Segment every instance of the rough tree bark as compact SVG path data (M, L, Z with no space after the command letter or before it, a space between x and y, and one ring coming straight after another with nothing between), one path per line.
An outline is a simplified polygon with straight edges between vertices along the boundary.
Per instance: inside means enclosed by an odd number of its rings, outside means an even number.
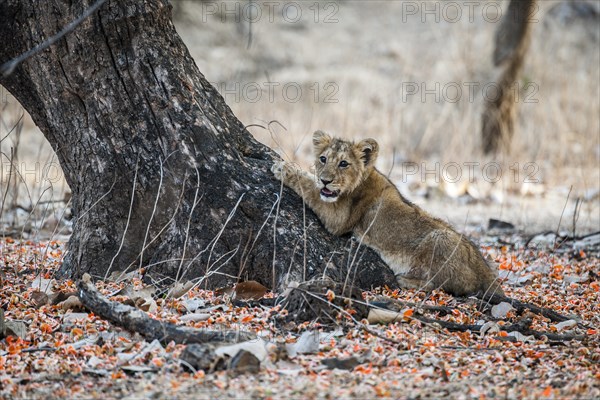
M64 276L76 277L85 272L97 277L132 266L145 266L149 275L187 279L208 275L207 284L212 287L227 284L238 277L255 279L269 287L278 286L287 279L301 280L326 273L338 281L345 278L349 264L359 268L348 275L350 281L363 288L387 284L394 287L393 274L372 251L361 249L357 257L346 249L351 241L330 236L309 210L304 214L301 200L285 187L279 204L280 185L272 178L269 168L277 154L254 140L198 69L171 22L171 7L166 0L114 0L104 4L72 32L47 49L27 59L9 75L0 77L0 81L30 114L55 150L71 189L74 229L61 271ZM90 6L90 0L40 2L33 0L0 0L0 65L19 55L56 33Z

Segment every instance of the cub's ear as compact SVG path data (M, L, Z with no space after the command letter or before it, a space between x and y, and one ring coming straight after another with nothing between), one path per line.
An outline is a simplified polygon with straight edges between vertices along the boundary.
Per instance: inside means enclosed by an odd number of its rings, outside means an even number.
M370 138L361 141L354 146L359 151L360 157L363 161L366 166L370 166L374 165L378 155L379 144L375 140Z
M318 130L314 132L313 137L313 144L315 149L315 153L321 153L323 149L327 147L331 142L332 139L331 136L320 130Z

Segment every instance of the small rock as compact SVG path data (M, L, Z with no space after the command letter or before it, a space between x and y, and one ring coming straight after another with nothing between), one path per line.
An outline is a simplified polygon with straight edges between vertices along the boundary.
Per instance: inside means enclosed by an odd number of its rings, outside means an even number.
M567 283L582 283L586 282L590 280L589 274L586 270L586 272L580 275L565 275L564 278L564 282Z
M231 360L229 364L229 369L238 373L258 373L260 370L260 362L256 356L249 352L245 350L240 350Z
M95 368L99 365L105 362L104 361L104 360L96 356L92 356L86 363L86 367L91 368Z
M31 285L31 287L45 293L49 296L50 296L55 293L54 292L52 288L56 282L54 279L46 279L39 276L34 279L34 280Z
M187 299L182 301L183 306L184 306L189 313L193 313L194 312L199 308L203 307L206 305L206 301L202 299L196 298L190 298L192 299Z
M290 357L294 357L298 354L309 354L318 352L319 348L319 331L305 331L300 337L296 343L290 344L286 346L288 353Z
M79 322L77 321L86 320L90 314L86 313L82 313L72 312L73 313L68 313L63 316L63 320L62 321L65 327L65 328L76 325Z
M369 310L369 313L367 319L370 324L378 324L376 323L386 324L404 320L403 319L403 314L399 312L389 310L374 308Z
M496 219L490 218L488 221L488 230L494 230L492 229L503 230L514 230L515 226L511 223L504 221Z
M505 318L510 311L514 309L511 304L510 304L506 302L502 302L498 304L493 306L491 310L491 313L494 318L503 319Z
M215 346L207 344L188 344L180 356L181 363L184 369L191 369L195 371L202 370L206 372L210 372L225 369L225 364L224 359L215 354Z
M235 344L223 346L219 347L215 349L215 354L219 356L224 356L235 357L239 351L243 350L249 352L255 356L259 361L263 361L268 357L267 344L264 340L259 339L257 340L251 340Z
M353 356L348 358L343 359L337 358L329 358L321 360L321 364L325 365L329 369L334 369L351 370L358 365L362 363L355 357Z
M153 298L149 297L138 297L133 299L134 301L135 307L141 310L146 312L153 313L157 311L158 307L156 302Z
M564 330L567 330L573 327L577 326L577 321L573 320L566 320L568 321L564 321L557 324L555 326L558 332L560 332Z
M489 334L496 333L500 331L499 325L495 322L491 321L488 321L481 326L480 331L480 335L483 336L487 334Z
M0 339L3 339L8 336L16 336L24 339L27 334L27 325L22 321L13 321L4 319L4 310L0 308Z
M81 311L84 310L84 307L79 298L80 297L74 296L70 296L70 297L61 303L60 302L61 307L64 311L71 310Z
M45 305L49 303L49 296L45 293L41 291L37 290L32 293L31 298L32 305L36 308L40 308Z
M27 336L27 326L24 322L20 321L15 321L5 320L4 325L4 333L6 337L11 336L16 336L23 339Z
M195 284L191 281L187 281L184 283L180 282L176 282L170 290L167 296L167 298L173 298L177 299L181 297L187 293L194 285Z

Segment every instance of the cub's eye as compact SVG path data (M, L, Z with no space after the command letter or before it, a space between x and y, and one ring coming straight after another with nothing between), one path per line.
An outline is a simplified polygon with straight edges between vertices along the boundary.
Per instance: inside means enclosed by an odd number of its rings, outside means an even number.
M347 161L343 160L339 163L339 167L344 168L348 167L349 165L349 163Z
M326 163L327 159L325 156L321 156L319 159L321 163Z

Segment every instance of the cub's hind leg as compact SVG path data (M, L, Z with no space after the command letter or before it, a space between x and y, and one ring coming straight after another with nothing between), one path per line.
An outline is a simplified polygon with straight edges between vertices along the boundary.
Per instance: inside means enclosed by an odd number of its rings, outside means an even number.
M396 274L396 280L398 284L401 288L408 289L413 289L429 291L433 288L427 283L427 280L422 279L405 275Z
M487 287L495 282L493 273L489 268L476 248L469 240L456 232L449 229L436 229L429 233L418 246L415 258L415 265L427 272L429 284L434 288L440 288L451 294L460 296L474 294L480 291L483 286Z

